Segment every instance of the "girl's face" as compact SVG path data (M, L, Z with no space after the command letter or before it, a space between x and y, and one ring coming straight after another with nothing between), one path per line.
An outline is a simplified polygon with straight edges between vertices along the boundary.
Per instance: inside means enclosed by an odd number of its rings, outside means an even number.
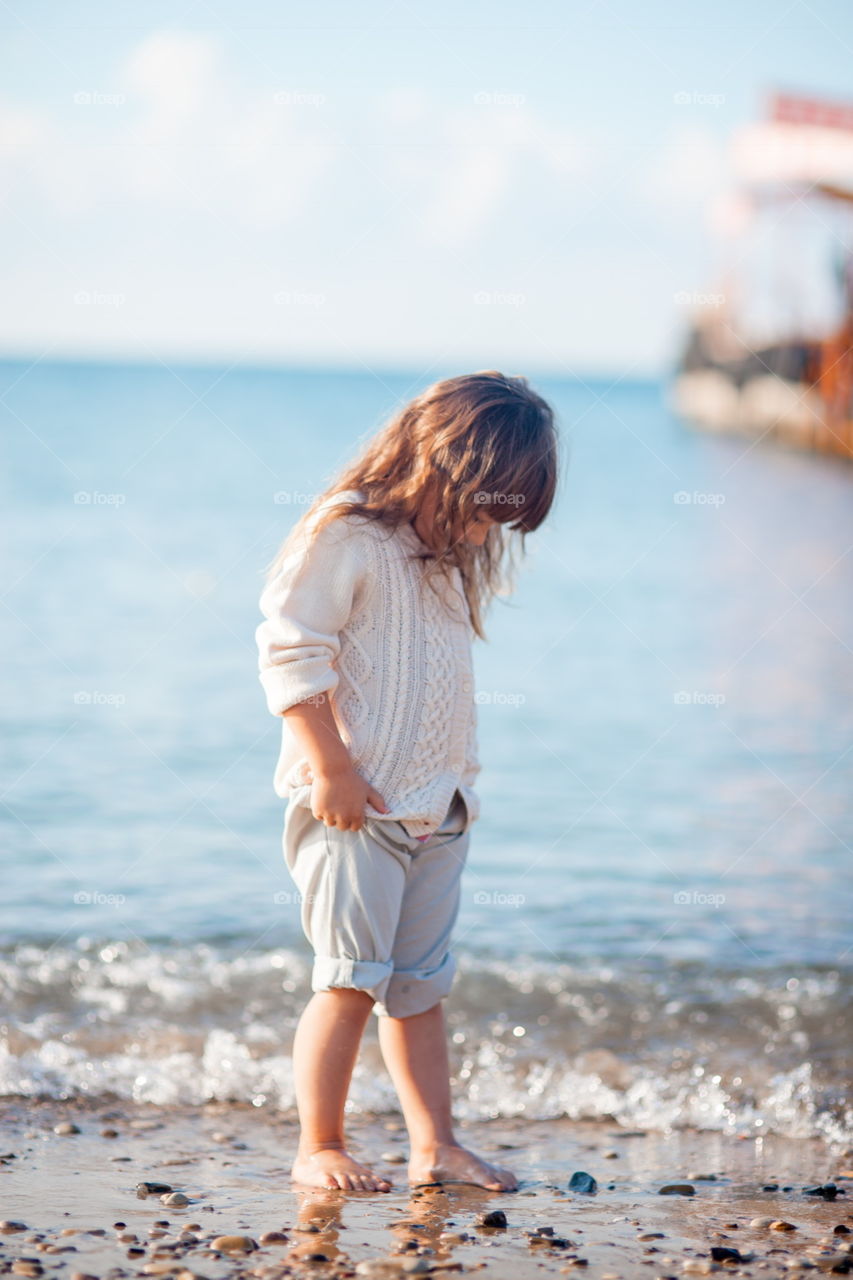
M466 541L472 545L481 546L484 542L490 527L496 522L484 511L475 516L465 527L464 536Z

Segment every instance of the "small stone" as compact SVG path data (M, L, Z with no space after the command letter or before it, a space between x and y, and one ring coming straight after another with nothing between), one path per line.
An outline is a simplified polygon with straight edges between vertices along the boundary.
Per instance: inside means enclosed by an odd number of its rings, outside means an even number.
M476 1221L476 1225L488 1229L504 1229L508 1226L506 1214L503 1210L491 1210L493 1211L484 1212L479 1215Z
M770 1227L775 1220L769 1217L756 1217L750 1221L749 1226L756 1229L766 1229Z
M732 1262L739 1263L743 1260L739 1250L735 1248L719 1246L713 1246L710 1251L712 1260L719 1262Z
M72 1272L69 1280L98 1280L98 1278L88 1273L80 1272Z
M54 1126L53 1132L60 1136L67 1136L80 1133L79 1127L72 1122L66 1121Z
M100 1131L100 1136L110 1139L115 1139L119 1137L119 1131L111 1128L106 1128Z
M5 1220L0 1223L0 1233L14 1233L27 1230L27 1226L24 1222L9 1220Z
M257 1248L257 1244L251 1237L240 1235L223 1235L215 1238L211 1244L212 1249L222 1252L251 1252Z
M767 1185L762 1186L762 1191L767 1192L771 1192L779 1190L778 1183L765 1184Z
M154 1275L166 1275L176 1270L180 1264L176 1262L168 1262L158 1261L146 1264L142 1269L143 1274Z
M781 1232L786 1232L793 1231L797 1229L795 1225L789 1222L782 1220L775 1220L770 1223L770 1229Z
M607 1150L601 1153L603 1159L615 1159L619 1158L620 1153L616 1150Z
M837 1224L833 1229L833 1234L837 1235L842 1234L849 1234L851 1229L843 1224Z
M189 1199L183 1192L177 1191L161 1195L160 1199L163 1204L171 1206L185 1206L189 1204Z
M144 1198L149 1195L159 1195L173 1191L171 1184L151 1181L144 1181L137 1184L136 1190L137 1194L140 1198Z
M570 1190L579 1193L592 1194L597 1191L597 1183L595 1177L584 1171L576 1171L571 1177L568 1186Z
M383 1152L380 1158L383 1162L398 1165L406 1162L406 1157L400 1152Z
M286 1233L279 1231L270 1231L262 1234L259 1241L262 1246L266 1245L285 1244L289 1243L289 1238Z
M664 1233L658 1232L643 1233L636 1238L640 1241L647 1241L664 1238Z
M30 1277L38 1277L44 1274L42 1264L38 1260L24 1259L15 1259L12 1264L12 1272L15 1274Z
M660 1188L658 1194L663 1195L678 1195L691 1196L695 1194L695 1188L690 1183L675 1183L671 1184L667 1184Z

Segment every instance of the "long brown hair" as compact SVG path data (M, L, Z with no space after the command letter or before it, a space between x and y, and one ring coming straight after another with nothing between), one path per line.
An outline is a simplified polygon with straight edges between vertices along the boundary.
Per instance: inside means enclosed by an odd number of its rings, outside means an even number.
M364 501L341 500L318 517L315 529L344 514L360 515L393 529L416 518L427 494L435 496L435 513L429 549L421 552L427 580L455 565L459 570L473 630L484 640L483 613L495 594L507 594L513 589L516 570L515 552L526 553L525 536L542 525L554 501L558 472L558 440L553 410L529 385L526 377L486 370L437 381L396 412L322 494L318 495L288 535L266 572L271 579L286 557L292 539L325 500L346 490L360 490ZM480 547L464 539L465 525L485 511L494 521Z

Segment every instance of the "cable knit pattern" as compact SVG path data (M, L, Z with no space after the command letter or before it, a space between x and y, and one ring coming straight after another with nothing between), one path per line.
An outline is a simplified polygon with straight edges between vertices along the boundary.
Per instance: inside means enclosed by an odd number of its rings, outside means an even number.
M457 787L462 792L472 823L481 810L473 784L480 767L476 752L476 714L471 644L473 636L458 570L442 588L442 599L422 580L423 566L412 554L424 545L410 524L396 530L354 515L335 519L318 533L308 531L277 575L266 586L259 601L266 620L256 628L260 676L270 712L276 715L311 696L327 693L355 768L383 797L389 810L383 815L367 803L366 816L400 822L411 836L425 835L441 824ZM310 805L311 768L284 716L281 749L274 777L274 791L294 803ZM328 499L324 505L360 495L352 491Z

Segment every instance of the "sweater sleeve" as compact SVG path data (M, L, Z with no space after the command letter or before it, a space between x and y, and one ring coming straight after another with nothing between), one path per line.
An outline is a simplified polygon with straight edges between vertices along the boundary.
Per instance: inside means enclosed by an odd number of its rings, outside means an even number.
M259 653L259 678L264 690L269 711L276 716L307 698L335 689L340 679L333 665L341 650L340 632L352 614L360 584L364 581L366 570L358 531L344 518L337 518L318 531L302 532L283 564L261 593L260 608L266 619L254 631Z

